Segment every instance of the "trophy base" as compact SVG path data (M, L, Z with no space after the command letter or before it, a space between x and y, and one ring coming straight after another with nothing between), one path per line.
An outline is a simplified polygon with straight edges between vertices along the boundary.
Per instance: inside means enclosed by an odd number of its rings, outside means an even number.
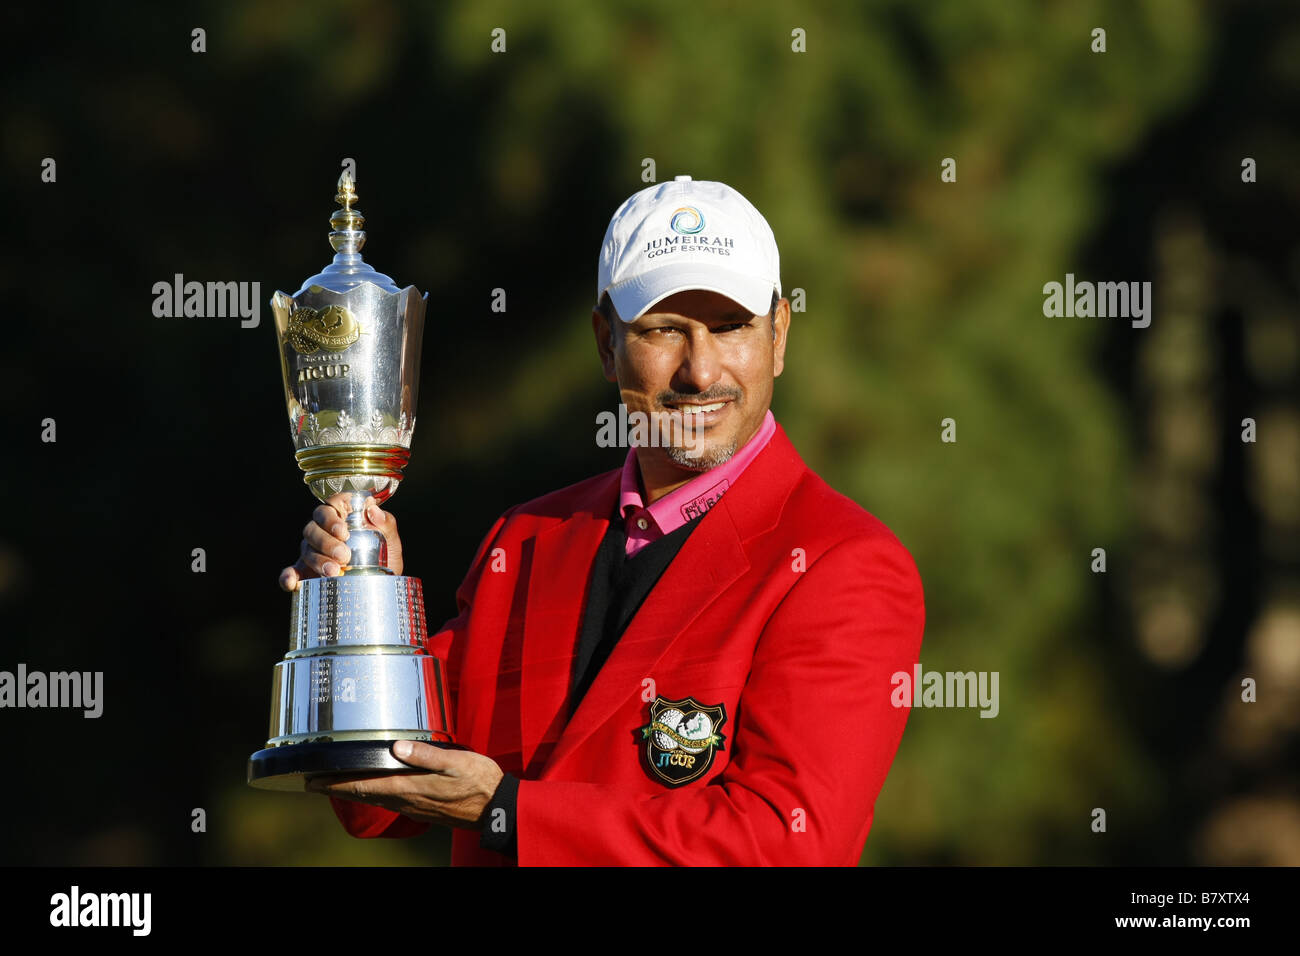
M304 791L307 778L322 775L375 775L424 772L400 761L390 752L394 740L361 740L306 743L263 749L249 757L246 780L251 786L261 789L287 791ZM445 741L425 741L433 746L451 749L465 749L462 745Z

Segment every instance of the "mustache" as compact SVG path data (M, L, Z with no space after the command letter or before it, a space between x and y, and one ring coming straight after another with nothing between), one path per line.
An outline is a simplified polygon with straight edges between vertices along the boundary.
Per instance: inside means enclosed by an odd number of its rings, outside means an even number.
M704 392L688 393L682 393L671 391L664 391L656 395L656 400L661 407L668 404L691 401L703 404L708 404L719 401L730 400L739 402L743 396L741 390L736 388L715 388Z

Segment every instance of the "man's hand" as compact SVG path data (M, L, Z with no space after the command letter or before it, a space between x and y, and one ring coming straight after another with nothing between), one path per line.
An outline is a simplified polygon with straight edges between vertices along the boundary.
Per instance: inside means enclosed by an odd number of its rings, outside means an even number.
M311 521L304 527L300 558L294 565L284 568L279 577L279 586L286 591L293 592L301 579L339 575L351 555L351 549L345 545L348 535L346 520L350 507L349 496L343 492L329 498L329 503L318 506ZM385 536L388 552L388 567L400 576L404 567L402 548L395 517L382 511L372 498L366 498L366 513L367 525L379 531Z
M443 749L419 742L402 740L394 743L392 751L400 761L430 772L414 774L398 774L344 780L321 777L308 780L306 787L308 791L383 807L412 818L458 828L481 830L483 813L505 774L494 760L472 751Z

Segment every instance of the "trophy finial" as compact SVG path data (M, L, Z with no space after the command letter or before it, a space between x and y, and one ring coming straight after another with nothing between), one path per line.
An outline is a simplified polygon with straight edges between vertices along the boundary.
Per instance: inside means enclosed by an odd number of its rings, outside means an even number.
M338 181L338 191L334 200L343 207L335 211L330 220L333 229L329 237L332 248L337 252L348 254L357 253L364 246L366 235L362 228L365 220L360 210L353 209L352 205L358 198L351 172L345 168Z
M305 281L294 298L311 289L321 289L337 293L344 293L367 281L386 293L397 293L399 289L390 277L377 272L364 262L360 252L366 241L366 234L362 229L365 219L360 210L353 207L358 198L352 172L345 168L338 181L335 201L342 207L335 211L330 220L332 230L329 234L329 241L335 252L333 262L320 272Z

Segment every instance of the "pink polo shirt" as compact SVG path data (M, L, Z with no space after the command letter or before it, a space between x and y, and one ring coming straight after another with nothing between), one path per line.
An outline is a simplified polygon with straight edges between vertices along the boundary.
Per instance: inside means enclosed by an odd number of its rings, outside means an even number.
M630 448L622 471L619 504L627 535L626 555L630 557L647 544L670 533L695 517L707 511L728 489L758 453L765 448L775 431L775 419L769 408L757 433L724 464L703 473L646 507L641 489L636 447Z

